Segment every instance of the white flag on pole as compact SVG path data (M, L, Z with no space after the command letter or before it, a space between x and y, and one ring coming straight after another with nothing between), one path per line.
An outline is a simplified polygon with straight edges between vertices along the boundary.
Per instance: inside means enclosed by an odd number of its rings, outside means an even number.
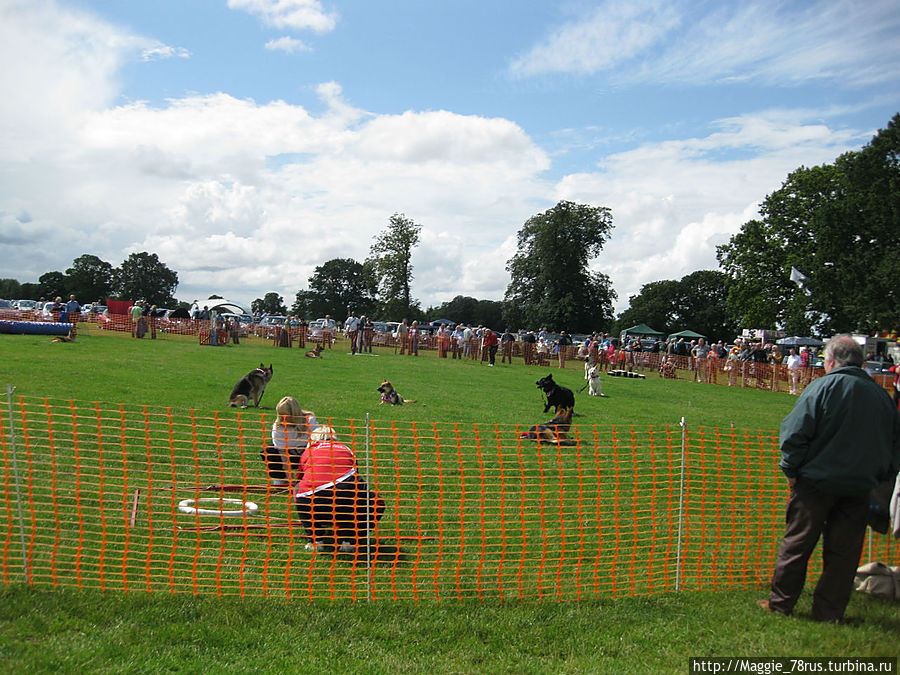
M807 277L794 267L792 265L790 275L790 280L795 283L800 287L803 288L806 281L807 281Z

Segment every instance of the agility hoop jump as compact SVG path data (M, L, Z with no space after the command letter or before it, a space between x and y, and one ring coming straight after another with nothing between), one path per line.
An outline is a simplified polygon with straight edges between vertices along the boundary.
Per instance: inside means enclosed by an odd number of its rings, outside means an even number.
M190 498L181 500L178 504L178 510L183 513L190 514L224 516L235 516L252 515L258 512L259 507L256 503L239 499L214 497L196 499ZM219 505L210 507L200 507L201 503ZM241 508L227 508L227 506L238 506Z

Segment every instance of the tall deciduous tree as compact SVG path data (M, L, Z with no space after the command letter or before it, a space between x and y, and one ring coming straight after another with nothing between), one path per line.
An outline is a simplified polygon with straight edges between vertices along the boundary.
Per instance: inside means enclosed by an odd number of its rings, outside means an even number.
M899 291L900 278L900 115L896 115L885 130L880 131L863 150L842 155L833 164L810 168L801 167L789 175L781 188L767 197L760 210L761 219L748 222L717 253L720 264L729 277L728 305L744 327L781 328L795 334L864 331L893 328L900 323ZM802 290L789 280L792 266L808 277Z
M612 321L612 307L616 294L607 275L588 269L589 262L598 256L613 227L611 212L608 208L577 204L562 200L554 207L529 219L518 232L518 251L506 264L512 278L504 297L504 320L509 326L534 327L545 326L552 329L583 332L608 328Z
M337 258L330 260L315 268L315 272L308 280L310 289L306 291L299 291L291 311L296 314L304 316L322 316L326 314L342 319L351 310L358 315L363 314L370 316L374 313L377 303L375 297L377 285L369 267L350 258Z
M173 307L176 302L174 294L178 284L177 273L171 270L162 262L155 253L140 252L131 254L114 272L114 291L121 299L130 300L142 299L150 304L162 307Z
M679 298L677 306L675 330L691 329L712 339L730 340L736 335L737 323L730 317L725 300L727 292L727 277L723 272L716 270L700 270L685 276L678 282Z
M85 254L73 260L72 266L65 271L68 278L69 293L74 294L80 302L92 302L98 300L105 300L112 289L114 268L111 264L102 260L95 255Z
M680 295L679 282L674 280L660 280L644 284L637 295L629 297L629 307L619 314L614 331L618 333L628 328L643 323L666 334L677 331L678 304Z
M46 299L51 300L56 297L67 299L68 281L65 275L58 271L51 271L43 274L39 277L38 281L40 288L40 295Z
M0 298L13 300L18 299L28 299L22 293L22 284L17 280L10 278L0 279Z
M459 295L437 307L431 308L426 312L425 318L430 321L436 319L443 318L460 323L489 326L495 330L503 330L503 307L500 301L481 300L471 297Z
M275 292L267 292L262 299L258 298L252 301L251 306L251 310L254 314L265 313L272 315L283 315L287 314L287 309L284 304L282 296Z
M370 257L367 263L371 268L377 282L383 317L389 320L399 320L418 310L418 304L411 296L411 287L413 266L411 262L412 250L418 243L421 226L402 214L395 214L390 219L388 227L378 235L370 250Z
M690 274L677 281L667 280L651 282L642 286L640 294L629 299L630 306L619 315L615 330L620 331L637 324L644 323L667 334L685 329L689 329L704 335L711 339L729 339L733 337L737 328L736 323L729 316L725 301L728 278L723 272L715 270L702 270Z

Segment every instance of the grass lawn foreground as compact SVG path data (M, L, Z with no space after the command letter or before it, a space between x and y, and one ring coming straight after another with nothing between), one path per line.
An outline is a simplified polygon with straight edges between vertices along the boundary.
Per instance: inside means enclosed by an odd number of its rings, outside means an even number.
M0 588L0 659L6 672L158 672L162 671L257 672L421 672L685 672L689 656L897 656L900 635L897 605L865 596L854 596L844 626L819 625L808 620L809 593L793 619L763 614L753 603L766 589L666 593L565 602L377 602L372 604L253 598L245 599L183 595L32 589L18 581ZM6 385L14 386L16 396L190 410L200 417L233 418L237 413L224 405L236 379L261 362L274 365L275 374L261 405L269 420L279 397L290 394L321 417L364 421L367 413L380 423L527 425L547 420L535 380L551 371L561 384L578 391L584 383L580 362L564 370L441 360L432 352L411 358L376 348L375 355L350 356L344 341L325 351L321 360L305 359L300 349L277 349L257 339L219 348L202 347L191 339L170 337L153 341L87 330L72 344L53 343L43 336L0 336L0 377L6 417ZM645 380L604 379L604 400L577 394L578 428L678 428L683 417L688 427L773 433L794 402L790 395L661 379L651 372ZM420 402L398 408L379 406L376 388L383 377L390 379L404 396Z

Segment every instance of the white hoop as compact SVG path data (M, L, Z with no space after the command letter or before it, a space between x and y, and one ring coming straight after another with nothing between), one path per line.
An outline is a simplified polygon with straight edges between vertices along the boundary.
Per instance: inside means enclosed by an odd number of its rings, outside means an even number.
M258 509L258 505L253 502L230 498L208 497L210 498L188 499L181 500L178 504L178 510L184 513L203 515L240 516L244 514L253 515ZM194 505L201 502L215 502L222 506L219 508L200 508ZM221 508L227 504L239 505L242 507L237 509L231 509Z

